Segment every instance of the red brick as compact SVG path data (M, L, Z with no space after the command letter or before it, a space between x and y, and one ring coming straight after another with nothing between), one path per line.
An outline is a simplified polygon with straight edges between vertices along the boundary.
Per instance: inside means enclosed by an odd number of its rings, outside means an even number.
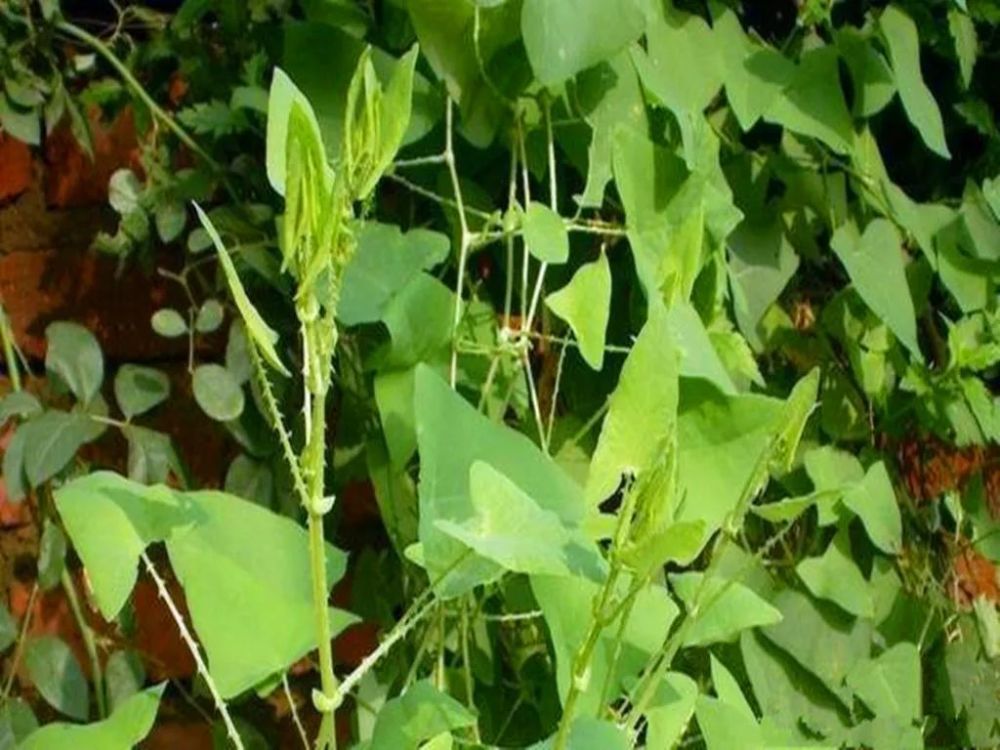
M33 177L33 166L31 152L27 145L0 132L0 201L4 201L17 196L24 192L31 184Z
M138 149L132 109L127 107L110 123L101 121L99 110L91 110L89 114L94 154L93 161L82 149L71 132L68 122L64 123L45 139L46 172L45 177L45 190L47 201L50 206L63 208L101 204L107 201L109 179L116 170L123 167L139 168Z

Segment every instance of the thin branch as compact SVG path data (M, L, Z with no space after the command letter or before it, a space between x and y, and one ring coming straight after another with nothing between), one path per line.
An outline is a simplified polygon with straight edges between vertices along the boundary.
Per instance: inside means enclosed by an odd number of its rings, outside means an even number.
M204 681L223 720L228 735L234 746L239 750L245 750L239 734L236 729L226 704L219 693L202 657L200 651L174 601L167 589L165 583L146 552L142 551L141 558L147 571L154 581L158 590L178 628L181 637L192 655L198 673Z

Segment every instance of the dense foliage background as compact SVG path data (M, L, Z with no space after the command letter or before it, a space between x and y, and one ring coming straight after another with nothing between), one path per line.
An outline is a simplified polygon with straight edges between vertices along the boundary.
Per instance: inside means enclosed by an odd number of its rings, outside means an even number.
M4 135L36 146L67 125L86 152L93 122L131 112L140 141L137 161L113 173L108 196L119 226L96 239L95 251L170 277L190 306L158 310L150 326L160 337L187 338L188 383L200 407L239 446L220 494L198 492L169 435L143 424L147 412L172 409L169 380L151 367L126 365L107 375L97 341L72 322L48 328L47 386L23 391L13 339L3 332L13 392L0 402L0 416L14 428L2 465L8 500L32 503L41 533L36 582L113 623L113 636L89 637L87 675L61 640L23 638L28 628L0 610L0 647L6 648L0 747L130 746L150 731L163 687L147 688L128 620L136 567L177 576L204 656L190 701L236 719L216 739L266 747L280 741L263 699L281 693L313 732L316 717L339 708L341 744L379 748L476 746L601 748L1000 747L1000 397L1000 132L996 129L999 4L989 0L735 2L635 0L210 0L110 6L43 0L0 7L0 122ZM299 324L325 312L339 334L329 397L322 393L327 495L370 486L382 524L359 544L342 507L304 508L349 555L327 548L330 583L350 569L352 595L333 612L334 630L360 617L379 632L381 645L372 660L338 668L346 703L326 704L310 660L285 673L315 646L305 537L296 481L309 445L315 356ZM109 429L127 439L126 480L74 456ZM106 734L34 730L54 711ZM313 275L299 251L314 240L330 269ZM224 356L204 358L200 339L225 333ZM344 220L342 239L323 245L327 223ZM399 154L383 148L398 129Z

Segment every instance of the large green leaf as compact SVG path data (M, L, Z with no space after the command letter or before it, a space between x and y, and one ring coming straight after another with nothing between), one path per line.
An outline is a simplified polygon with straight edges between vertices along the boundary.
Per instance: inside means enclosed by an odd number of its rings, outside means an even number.
M602 252L596 261L581 266L567 285L547 296L545 302L552 312L567 323L573 331L579 344L581 355L590 367L599 371L603 366L606 331L610 315L611 295L611 273L606 254Z
M89 714L89 687L80 665L69 646L58 637L46 635L32 639L24 650L24 667L31 682L45 700L54 708L65 715L78 720L86 720Z
M677 607L662 586L648 586L637 593L630 617L621 634L621 651L616 662L615 656L621 623L620 615L602 629L589 669L590 679L584 687L577 705L578 715L593 714L602 704L602 693L607 682L615 696L626 682L638 675L650 656L661 647L678 612ZM587 637L594 600L600 590L600 585L582 578L532 576L531 581L532 590L544 615L555 654L557 684L560 697L564 702L572 680L574 658ZM624 595L627 591L627 585L621 585L617 594Z
M846 678L847 683L877 716L895 716L906 725L919 720L922 716L922 688L920 654L915 644L904 642L894 646L875 658L859 662L851 669Z
M437 527L473 550L479 555L496 563L506 570L522 573L555 576L582 576L599 583L607 576L607 567L595 544L578 529L566 527L555 513L541 508L535 499L528 496L513 482L486 463L477 461L470 468L470 498L474 515L460 523L447 519L437 520Z
M107 719L87 725L76 725L57 722L49 724L32 733L26 741L19 746L23 750L124 750L138 745L151 731L158 711L160 699L165 688L165 683L135 694L119 705Z
M665 315L655 315L646 322L627 357L609 407L591 463L586 489L586 500L589 508L594 509L618 488L624 475L637 476L652 464L658 452L666 449L665 439L676 429L678 394L678 358Z
M254 504L220 492L179 493L162 486L146 487L109 472L98 472L68 483L55 492L55 502L72 541L83 562L97 603L106 619L115 619L135 583L139 556L148 544L164 540L175 572L182 584L197 634L207 653L210 671L224 697L232 697L280 671L316 646L307 535L299 525ZM326 552L328 581L332 585L344 572L345 556L328 545ZM350 619L341 612L334 617L334 629L341 629Z
M554 512L563 523L571 527L579 524L585 514L581 490L553 461L543 454L524 436L481 415L431 369L422 365L417 368L414 398L420 462L420 539L423 546L423 558L433 581L437 579L467 552L467 547L439 529L436 523L443 518L459 524L475 515L469 479L471 467L476 460L488 463L546 510ZM458 596L478 584L495 578L501 569L492 561L474 555L463 562L440 583L438 591L442 596Z
M445 260L449 250L449 239L440 233L418 228L403 233L398 226L368 221L359 232L357 249L345 269L337 315L338 321L347 326L376 322L381 320L392 298L423 270L428 270Z
M88 415L78 412L49 411L21 426L17 433L23 438L24 472L31 487L37 487L63 470L70 462L82 446L96 439L103 431L103 425L95 422Z
M632 58L644 86L659 101L678 116L697 114L706 108L716 96L723 83L722 51L719 46L719 36L714 34L705 21L699 16L681 12L671 7L661 16L649 22L646 35L647 41L646 50L635 44L631 49ZM698 65L690 64L697 58Z
M674 748L686 731L689 723L694 714L698 690L697 684L687 675L677 672L668 672L659 687L651 707L646 711L647 731L647 745L652 748Z
M369 750L417 750L426 741L442 733L475 725L477 717L464 706L446 694L439 691L429 681L421 681L411 686L401 695L386 703L379 711Z
M892 223L884 219L874 219L860 236L854 224L845 224L838 229L831 241L831 246L847 270L855 289L866 303L889 327L905 347L919 360L922 356L918 345L914 306L907 280L899 235Z
M764 750L765 746L763 735L753 716L748 717L740 708L725 701L704 696L699 696L696 703L696 715L707 750L723 750L736 747L747 750Z
M521 16L521 28L528 57L537 79L544 85L550 86L558 84L586 69L610 58L641 35L646 25L643 3L639 0L524 0Z
M916 25L910 17L896 5L889 5L879 18L879 26L886 42L890 60L903 106L910 120L917 129L928 148L945 158L951 158L945 137L941 114L935 99L922 78L920 60L920 42Z
M892 71L882 54L877 50L866 35L854 27L846 26L836 32L836 45L851 74L854 90L853 110L855 115L861 117L869 117L879 112L889 103L897 91Z

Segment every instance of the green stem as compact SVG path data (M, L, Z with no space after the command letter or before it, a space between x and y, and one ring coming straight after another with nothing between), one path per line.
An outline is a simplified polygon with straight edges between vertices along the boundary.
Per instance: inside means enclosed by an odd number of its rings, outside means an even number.
M22 387L20 371L15 352L15 347L13 334L9 320L4 309L0 306L0 337L2 337L3 350L7 368L7 373L14 391L20 391Z
M9 665L9 670L0 701L0 705L5 704L9 698L16 676L27 638L27 634L29 629L39 588L35 581L29 595L27 606L14 652Z
M85 649L91 666L99 718L104 718L108 716L103 674L98 654L94 632L85 618L80 603L75 586L68 571L64 568L61 575L61 583L69 603L73 615L81 632Z

